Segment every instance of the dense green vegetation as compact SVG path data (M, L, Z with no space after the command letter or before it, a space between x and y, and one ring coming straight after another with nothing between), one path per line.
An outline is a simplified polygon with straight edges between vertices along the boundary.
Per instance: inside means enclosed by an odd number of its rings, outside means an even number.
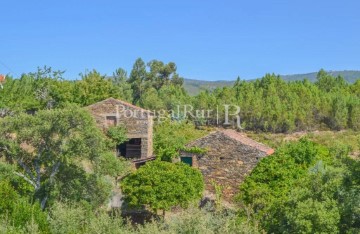
M112 76L103 75L94 70L81 76L80 80L72 81L63 79L63 73L46 67L34 73L23 74L20 78L9 78L0 93L0 233L262 233L358 233L360 229L360 165L357 157L360 147L360 80L350 85L341 76L335 77L321 70L315 83L305 80L286 83L280 76L267 74L261 79L249 82L237 80L233 86L204 91L193 98L185 91L182 78L177 72L176 65L155 60L146 63L138 58L129 76L124 69L117 69ZM177 156L180 149L196 152L204 152L199 148L184 149L185 144L206 134L211 130L211 126L205 128L206 119L194 117L188 114L184 116L171 115L171 111L184 104L194 106L194 109L219 109L222 118L225 104L240 106L242 127L252 131L251 136L276 148L276 153L263 159L240 187L236 204L225 209L221 206L210 204L201 209L197 208L203 189L201 173L185 165L166 162ZM109 97L118 98L161 113L154 126L154 151L158 157L156 161L147 164L134 172L127 161L116 158L112 151L114 145L126 140L126 130L120 126L111 128L106 132L99 130L88 112L81 108ZM125 207L140 206L155 214L160 210L171 210L171 215L140 225L132 224L122 217L119 210L108 210L107 206L112 193L121 189L125 196ZM297 131L304 131L299 135L287 135ZM321 134L317 130L329 130Z
M317 75L317 81L313 83L307 80L290 82L286 82L279 76L267 74L261 79L249 82L238 79L232 87L218 88L212 91L204 91L194 97L190 96L183 87L183 79L178 75L176 65L171 62L167 64L160 61L154 60L146 64L143 60L137 59L129 77L123 69L117 69L111 77L100 74L94 70L86 74L82 74L80 80L74 81L64 80L62 72L54 71L46 67L34 73L24 74L18 79L9 78L0 93L0 101L1 115L7 115L17 111L24 110L30 111L62 107L70 103L86 106L109 97L119 98L148 109L160 111L162 118L167 113L176 112L173 118L180 119L191 118L197 120L197 123L216 122L216 115L205 118L192 116L188 113L184 113L184 105L191 105L196 110L220 110L219 117L224 118L224 105L240 106L241 127L247 130L270 132L288 132L304 130L325 129L337 130L344 129L360 130L360 81L350 84L341 76L334 77L322 70ZM220 123L224 122L224 119L220 119Z
M188 207L191 202L195 202L195 203L201 199L204 187L202 174L196 169L194 169L183 163L174 163L161 161L157 160L157 161L147 163L147 164L125 178L121 184L121 188L125 196L125 200L130 206L139 207L146 205L156 213L158 210L162 210L164 215L166 210L176 206L180 206L184 208Z
M194 124L185 121L173 122L167 120L160 123L155 126L154 133L155 131L154 138L154 150L156 155L162 160L166 161L170 161L179 154L179 150L183 149L186 144L193 140L197 139L206 135L209 131L205 129L199 130L195 130Z
M40 202L42 209L46 207L47 202L57 198L64 198L81 199L82 195L91 203L97 206L105 201L110 191L99 190L98 188L104 188L109 187L106 181L101 175L103 171L100 171L99 162L107 152L111 152L107 145L106 140L100 130L96 127L92 118L86 111L75 106L71 106L64 109L46 110L42 110L33 115L22 113L15 117L11 116L6 117L0 120L0 149L6 162L10 163L17 166L15 174L23 179L31 188L29 192L35 200ZM85 175L83 170L79 164L84 161L88 162L88 166L95 172ZM82 187L76 185L72 186L76 182L80 183Z
M359 198L360 192L359 175L359 162L348 157L348 147L341 145L331 148L327 148L303 138L299 142L286 144L278 149L275 154L262 160L252 173L240 187L239 202L243 205L250 206L262 228L270 233L341 233L357 233L360 229L360 207Z

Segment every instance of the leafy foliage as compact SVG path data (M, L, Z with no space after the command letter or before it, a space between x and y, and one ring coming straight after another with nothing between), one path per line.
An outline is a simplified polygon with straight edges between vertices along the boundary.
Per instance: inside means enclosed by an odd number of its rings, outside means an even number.
M63 109L47 110L40 111L33 115L23 114L19 114L16 118L8 117L0 120L0 147L2 155L6 158L8 162L16 164L18 168L15 173L32 186L33 186L35 199L40 199L43 209L47 201L53 194L54 187L58 182L58 175L67 172L74 176L79 172L72 173L68 170L82 171L81 167L77 166L82 160L86 160L90 162L95 162L100 155L106 153L106 140L101 132L96 126L93 119L86 111L74 106ZM69 177L61 182L66 182L73 179L77 180L73 177Z
M122 126L113 126L107 129L107 135L114 143L116 145L120 144L126 141L127 139L126 133L126 129Z
M301 183L292 191L291 191L285 213L285 216L287 221L285 227L287 233L299 232L308 233L339 233L340 210L336 198L337 198L342 181L343 173L337 169L331 168L325 169L320 160L311 170L309 176L301 180Z
M204 154L207 152L207 149L202 148L194 146L195 147L189 147L191 148L186 147L185 146L182 150L189 153Z
M196 130L194 125L192 123L188 123L184 121L174 122L167 120L162 122L155 125L154 133L154 151L158 158L165 161L170 161L174 158L179 155L179 150L184 148L184 145L191 141L201 137L205 135L209 131L203 130Z
M219 117L224 118L224 105L237 106L241 109L240 115L242 127L248 130L271 132L290 132L302 130L326 129L337 130L350 128L355 130L359 130L360 97L359 82L350 84L341 76L335 76L320 69L317 75L317 82L311 83L308 79L287 82L275 74L267 74L260 79L249 81L238 80L231 86L202 91L196 97L190 97L183 87L183 80L177 72L176 64L172 62L166 63L156 60L145 63L140 57L135 62L128 78L126 71L120 68L115 71L111 77L101 74L95 70L82 74L80 80L70 81L62 79L63 71L53 71L50 67L45 67L33 73L24 74L18 79L9 78L0 94L0 107L6 115L18 110L25 110L30 111L62 107L69 103L74 103L85 106L110 97L119 98L152 110L162 110L166 113L177 110L178 106L190 105L199 110L219 110ZM215 115L207 120L216 123ZM192 118L188 114L187 118Z
M354 158L360 147L359 135L356 131L360 130L360 80L350 84L341 76L321 70L316 75L314 84L307 79L287 82L275 74L267 74L260 79L252 81L238 80L227 87L206 89L192 98L185 90L175 63L153 60L147 63L140 58L135 61L129 76L124 69L118 68L111 77L94 70L81 75L79 80L63 80L64 72L45 67L19 77L8 77L0 94L0 233L7 233L100 233L258 233L261 228L270 233L358 233L360 228L360 185L359 162L347 157L351 150ZM89 105L110 97L118 98L151 110L161 110L163 122L155 124L154 147L155 154L162 160L171 161L181 149L199 153L205 149L183 148L188 142L203 136L209 131L199 126L209 120L215 124L216 120L199 117L169 115L181 105L190 105L199 110L219 110L219 117L224 118L224 105L240 106L241 127L255 132L254 137L265 136L267 143L273 146L282 145L273 156L264 158L241 186L239 216L223 211L212 213L202 210L185 211L178 217L134 227L125 225L121 217L108 215L102 208L109 197L117 178L122 177L129 172L129 163L118 159L108 149L126 140L125 130L120 127L108 129L107 139L95 125L91 117L79 107ZM200 196L203 186L200 172L185 165L162 162L152 162L126 177L122 185L130 205L144 205L154 210L161 209L166 210L178 205L185 207ZM269 133L287 133L296 131L313 131L306 136L322 146L303 138L297 143L283 144L284 134L277 134L276 139L269 137ZM317 134L315 130L337 130L326 134ZM350 128L353 131L337 131ZM187 121L194 120L196 125Z
M147 163L147 164L128 176L122 181L121 186L122 190L125 195L125 201L131 206L139 207L144 205L148 206L151 210L156 211L160 209L165 211L175 206L187 207L189 203L200 199L201 198L204 187L202 175L199 171L185 164L181 163L176 164L162 161L155 161Z
M61 203L55 203L50 212L50 216L49 220L51 233L87 233L131 234L136 233L168 233L172 234L181 233L237 233L241 234L254 233L252 234L262 233L255 220L239 221L234 211L222 212L210 212L206 209L201 209L191 207L187 210L184 210L174 216L170 216L166 219L156 220L143 224L126 224L121 216L116 213L110 215L104 211L100 211L95 214L92 210L87 208L81 204ZM1 231L1 223L0 228Z
M36 223L37 227L40 231L44 233L48 232L47 215L41 209L39 203L31 204L24 198L22 198L10 184L7 180L3 181L0 181L0 219L4 220L7 219L12 221L11 225L17 229L24 227L28 224L33 221Z
M359 206L358 202L353 203L355 209L350 208L349 202L354 202L354 192L359 190L359 183L348 174L353 172L353 165L357 162L347 157L348 149L340 146L329 149L313 143L303 138L297 143L290 143L278 149L274 155L264 158L240 187L239 202L243 205L251 206L254 213L264 229L271 233L292 233L296 232L305 233L335 233L359 230L358 224L354 219L358 214L357 210ZM350 186L349 181L352 181Z

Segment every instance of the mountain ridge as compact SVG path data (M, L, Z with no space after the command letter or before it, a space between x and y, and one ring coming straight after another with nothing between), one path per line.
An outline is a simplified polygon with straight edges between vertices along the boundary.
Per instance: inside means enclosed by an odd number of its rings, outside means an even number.
M195 95L199 93L204 90L212 90L216 88L221 87L232 86L236 80L222 80L210 81L204 80L190 79L184 78L184 87L191 95ZM350 83L354 83L356 80L360 79L360 70L354 70L332 71L331 70L326 72L335 77L341 75L344 79ZM283 75L279 75L286 81L295 81L299 80L308 79L312 82L316 82L316 76L318 72L311 72L309 73ZM253 81L260 78L250 79L246 81Z

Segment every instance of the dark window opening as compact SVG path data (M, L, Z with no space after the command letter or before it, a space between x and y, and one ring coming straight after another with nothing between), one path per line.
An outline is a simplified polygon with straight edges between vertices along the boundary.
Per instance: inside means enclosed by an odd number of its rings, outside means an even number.
M141 138L134 138L117 146L117 155L120 156L130 159L137 159L141 158Z
M220 157L220 160L224 160L226 158L224 157Z
M181 162L185 163L186 164L187 164L192 167L193 165L193 158L191 157L181 157Z
M106 123L108 127L115 126L116 126L117 120L116 121L116 116L106 116Z

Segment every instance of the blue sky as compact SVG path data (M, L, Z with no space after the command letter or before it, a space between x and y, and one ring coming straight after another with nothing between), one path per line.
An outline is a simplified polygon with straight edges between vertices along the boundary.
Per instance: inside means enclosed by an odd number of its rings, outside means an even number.
M16 76L22 73L34 71L39 66L48 65L55 69L66 70L65 77L72 79L79 78L78 74L86 70L96 68L99 72L111 75L116 68L122 67L129 71L136 58L141 57L146 61L157 59L166 62L172 61L177 64L179 74L187 78L207 80L231 80L239 76L245 79L260 77L266 73L289 74L317 71L321 68L329 70L360 70L360 2L355 0L331 1L318 0L268 1L216 1L210 0L154 1L112 1L108 0L96 1L71 1L67 0L57 1L50 0L14 1L2 1L0 27L2 34L0 38L0 73L9 73Z

